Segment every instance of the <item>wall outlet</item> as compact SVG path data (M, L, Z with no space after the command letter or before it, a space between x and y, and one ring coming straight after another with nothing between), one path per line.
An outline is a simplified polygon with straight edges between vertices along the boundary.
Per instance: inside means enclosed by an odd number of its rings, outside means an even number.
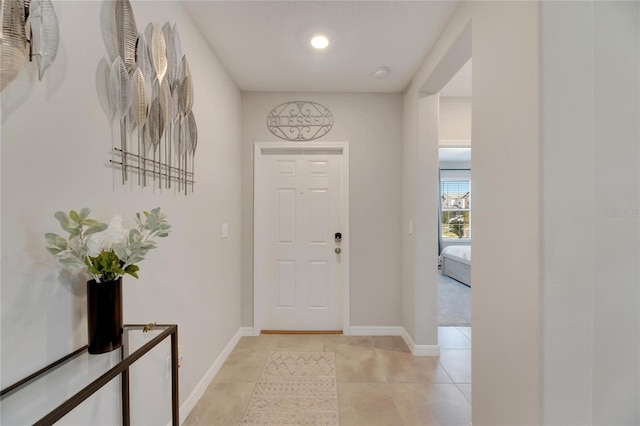
M222 223L221 230L221 238L224 239L228 237L229 231L229 227L228 223Z
M408 228L409 235L413 235L414 231L414 223L413 221L409 221Z

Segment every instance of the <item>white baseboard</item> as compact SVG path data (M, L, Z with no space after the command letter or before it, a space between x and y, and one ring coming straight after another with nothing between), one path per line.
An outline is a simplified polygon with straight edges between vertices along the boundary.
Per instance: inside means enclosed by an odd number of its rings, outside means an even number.
M254 334L253 327L241 327L239 330L239 332L241 336L254 336Z
M350 335L375 336L401 336L411 351L414 356L439 356L440 354L439 345L416 345L407 331L401 326L350 326Z
M371 336L402 336L404 329L402 326L350 326L350 335Z
M402 338L410 349L414 356L440 356L440 352L439 345L419 345L415 344L408 332L403 328Z
M226 346L188 397L180 407L180 424L183 424L214 378L242 336L253 336L253 327L240 327Z

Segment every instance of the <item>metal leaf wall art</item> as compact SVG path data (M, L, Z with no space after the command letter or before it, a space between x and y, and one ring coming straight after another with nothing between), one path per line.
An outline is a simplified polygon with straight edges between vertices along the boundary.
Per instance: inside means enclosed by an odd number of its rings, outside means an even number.
M39 80L42 80L45 71L53 62L57 53L59 42L59 31L57 19L53 6L50 0L31 0L29 6L29 16L31 32L32 50L32 55L37 57L36 58L38 68Z
M103 57L99 62L96 74L96 87L100 103L111 125L115 116L115 99L113 90L111 88L110 78L111 72L111 67Z
M130 173L138 173L138 185L146 186L149 174L158 187L172 188L172 181L177 183L177 190L188 194L194 187L195 150L197 145L197 127L192 109L194 99L192 75L186 58L182 53L177 25L166 22L163 26L150 22L142 34L138 34L132 8L129 0L104 0L101 9L101 29L108 59L101 59L96 70L96 87L101 105L110 123L117 121L120 129L120 148L114 148L115 159L110 161L122 170L122 184L128 181ZM32 0L42 2L51 0Z
M166 44L163 33L158 26L154 25L151 37L150 49L152 62L158 81L161 83L167 71L167 59Z
M102 5L101 12L101 26L103 39L110 59L114 61L117 56L121 58L125 64L127 71L132 71L135 66L136 45L138 36L137 29L131 5L129 0L105 0Z
M28 58L31 62L35 56L37 64L39 79L42 80L45 71L53 62L56 56L59 42L59 33L56 15L50 0L2 0L0 7L0 21L2 25L0 35L0 91L9 85L19 74L26 64Z

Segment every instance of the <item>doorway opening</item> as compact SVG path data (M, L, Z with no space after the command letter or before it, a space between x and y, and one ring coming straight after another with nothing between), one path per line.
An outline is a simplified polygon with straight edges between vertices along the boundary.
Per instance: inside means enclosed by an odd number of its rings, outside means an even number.
M471 162L472 149L471 145L472 59L469 59L452 77L439 92L438 137L438 183L439 187L438 232L438 271L437 278L438 328L439 346L444 349L471 349L471 254L473 227L473 198L471 174Z

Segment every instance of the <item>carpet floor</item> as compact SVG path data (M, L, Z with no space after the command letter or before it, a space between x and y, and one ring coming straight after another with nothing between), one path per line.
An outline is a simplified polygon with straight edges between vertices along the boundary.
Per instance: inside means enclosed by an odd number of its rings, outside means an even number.
M456 326L467 327L471 326L471 288L449 277L441 275L438 271L438 326Z

